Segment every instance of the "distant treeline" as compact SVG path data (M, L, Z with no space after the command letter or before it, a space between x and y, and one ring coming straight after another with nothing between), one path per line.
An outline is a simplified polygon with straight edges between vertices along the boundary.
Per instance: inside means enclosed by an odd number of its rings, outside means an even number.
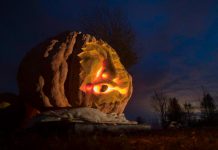
M187 127L191 127L218 126L218 110L216 104L217 104L215 100L208 91L203 88L202 97L199 102L199 111L195 112L195 108L192 104L191 101L187 101L183 104L179 103L177 98L175 97L171 97L162 91L160 90L155 90L154 93L151 98L151 104L153 108L159 115L159 117L162 128L174 128ZM141 117L137 117L137 122L142 123L143 122Z

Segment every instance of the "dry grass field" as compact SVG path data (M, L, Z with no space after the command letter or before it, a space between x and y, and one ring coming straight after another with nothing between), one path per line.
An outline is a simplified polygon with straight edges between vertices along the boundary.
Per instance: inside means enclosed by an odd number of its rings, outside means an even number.
M84 149L88 150L93 149L116 150L127 149L134 149L138 150L142 149L147 150L185 150L218 150L218 128L200 128L198 129L184 129L162 130L149 130L142 133L120 134L101 133L83 134L74 134L67 131L58 131L50 132L41 131L43 132L35 131L24 131L9 135L1 136L0 148L1 150L12 149L28 149L35 150L33 149L42 150L57 150L55 149L65 150L69 149L70 150L76 149L77 150Z

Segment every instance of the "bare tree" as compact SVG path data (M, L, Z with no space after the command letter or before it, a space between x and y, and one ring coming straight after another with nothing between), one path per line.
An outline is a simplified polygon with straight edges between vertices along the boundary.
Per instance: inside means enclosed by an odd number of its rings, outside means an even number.
M192 120L193 112L194 107L192 105L190 102L185 102L183 106L184 107L185 115L185 120L188 125L190 125Z
M84 14L80 19L79 24L79 28L82 32L91 34L98 38L102 39L112 46L117 52L120 57L122 64L127 68L131 67L132 65L136 64L137 60L137 57L135 51L134 53L135 34L131 26L121 9L111 9L104 7L99 7L101 8L97 8L88 14Z
M208 93L206 94L204 94L201 104L201 107L202 119L208 121L212 120L215 114L216 107L214 101L213 97Z
M202 87L203 97L200 103L201 111L201 116L202 120L208 123L211 123L213 120L215 116L216 108L215 102L213 98L208 91L203 85Z
M154 94L152 97L152 107L153 107L155 111L159 113L162 127L166 127L167 123L167 112L168 96L164 93L162 92L164 91L156 91L155 89Z
M178 123L182 123L183 115L183 111L179 103L178 104L178 99L174 97L175 98L169 98L169 103L167 111L167 117L169 122L173 122L173 121Z

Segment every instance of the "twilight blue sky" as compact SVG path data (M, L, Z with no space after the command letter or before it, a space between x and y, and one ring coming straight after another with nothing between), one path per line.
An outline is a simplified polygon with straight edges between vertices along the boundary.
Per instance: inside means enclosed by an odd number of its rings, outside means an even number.
M218 0L164 0L106 0L102 1L92 0L31 0L16 1L9 0L2 3L0 11L1 19L0 29L1 33L0 39L1 43L0 58L0 66L1 70L0 79L0 92L4 92L8 91L17 93L16 78L16 74L19 63L27 51L47 38L66 30L75 30L80 29L75 24L81 16L100 6L106 6L110 8L121 8L131 24L136 34L136 43L135 48L139 58L138 64L132 67L130 71L133 76L134 86L134 91L133 96L126 109L126 113L129 118L134 118L139 115L144 116L148 116L152 113L150 105L150 97L154 89L162 89L167 92L170 96L177 96L180 102L191 101L197 104L199 99L202 95L201 90L201 86L205 86L214 98L218 99Z

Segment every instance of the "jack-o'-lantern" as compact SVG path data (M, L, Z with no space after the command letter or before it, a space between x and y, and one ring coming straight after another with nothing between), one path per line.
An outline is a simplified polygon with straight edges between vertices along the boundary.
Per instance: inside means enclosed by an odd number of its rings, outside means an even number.
M112 48L105 42L101 40L97 40L92 36L75 32L66 32L48 40L40 44L29 52L21 62L17 77L18 81L20 95L25 102L35 108L41 111L51 108L57 109L55 108L71 107L75 108L80 107L89 107L98 109L103 112L108 113L115 113L119 114L123 112L126 105L132 93L132 78L121 63L115 50Z

